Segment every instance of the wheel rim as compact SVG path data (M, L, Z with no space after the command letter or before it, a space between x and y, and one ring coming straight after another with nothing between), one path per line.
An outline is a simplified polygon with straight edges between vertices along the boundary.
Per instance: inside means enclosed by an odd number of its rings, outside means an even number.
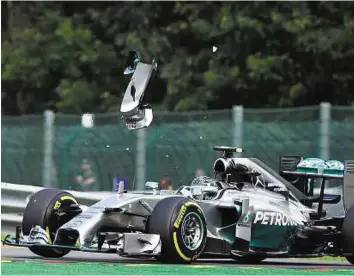
M182 239L184 244L188 249L192 251L198 249L200 246L202 242L203 238L203 223L201 217L196 213L192 212L188 214L187 214L184 219L182 223L181 231Z

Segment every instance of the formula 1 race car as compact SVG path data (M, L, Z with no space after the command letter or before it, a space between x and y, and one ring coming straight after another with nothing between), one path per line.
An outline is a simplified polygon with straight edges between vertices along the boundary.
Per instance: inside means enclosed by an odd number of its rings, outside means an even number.
M354 210L353 203L354 161L347 161L344 168L332 166L324 161L315 163L301 157L282 157L280 163L281 173L277 173L257 158L233 158L233 152L242 151L237 148L215 146L214 150L223 151L223 155L214 162L215 177L196 177L190 185L182 186L176 191L158 191L156 182L147 182L145 186L153 190L138 194L128 193L120 185L118 192L89 207L80 205L70 193L55 189L43 189L32 196L24 212L22 227L17 226L15 238L6 237L3 244L27 247L37 255L48 257L62 257L72 250L102 253L111 253L129 257L154 257L164 262L179 263L188 263L204 257L213 258L233 258L242 263L257 263L266 258L277 257L317 257L325 255L345 257L354 265ZM344 192L351 197L345 196L345 215L341 217L328 217L323 209L324 204L338 204L342 195L328 195L324 193L327 178L344 178ZM320 195L311 197L308 192L301 191L300 179L306 179L309 184L313 178L323 178ZM293 184L281 176L296 177Z

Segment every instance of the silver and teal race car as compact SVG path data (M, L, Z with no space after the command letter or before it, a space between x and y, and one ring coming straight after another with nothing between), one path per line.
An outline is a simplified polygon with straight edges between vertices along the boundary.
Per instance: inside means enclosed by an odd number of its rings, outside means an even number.
M155 182L147 182L146 187L152 190L137 194L126 192L123 186L119 186L118 192L91 206L83 206L68 192L55 189L43 189L32 196L24 213L22 226L17 226L15 238L6 237L3 243L7 245L28 247L35 254L46 257L62 257L72 250L99 253L110 253L128 257L147 257L173 263L189 263L201 258L233 258L241 263L257 263L266 258L293 257L345 256L349 262L354 263L354 198L353 194L354 172L354 161L348 161L343 164L339 162L310 159L294 156L281 157L280 172L276 172L257 158L237 158L232 155L242 149L228 147L214 147L224 155L216 159L213 166L215 174L213 177L197 177L189 184L181 187L176 191L160 191ZM344 204L342 195L327 194L325 186L328 179L339 179L344 187ZM326 213L325 206L343 203L343 216L329 217ZM313 179L322 179L319 194L313 193Z

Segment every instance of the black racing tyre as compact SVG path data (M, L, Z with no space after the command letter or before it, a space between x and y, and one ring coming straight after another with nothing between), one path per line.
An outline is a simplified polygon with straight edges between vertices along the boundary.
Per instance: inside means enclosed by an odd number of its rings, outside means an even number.
M354 206L351 206L345 216L342 226L342 246L345 252L348 253L353 253L354 255ZM354 258L353 256L349 256L345 258L351 263L354 264Z
M237 257L233 257L238 263L245 264L257 264L262 262L262 261L267 258L262 256L256 255L246 255L248 256Z
M347 256L346 258L348 262L354 265L354 256Z
M158 202L149 218L147 227L148 233L155 234L159 234L161 238L162 246L161 256L157 257L160 261L171 263L189 263L196 260L200 255L202 253L206 243L207 233L206 223L203 211L195 201L182 197L168 197Z
M50 237L50 242L54 241L55 236L57 229L72 218L68 216L64 216L60 217L56 216L55 211L62 207L68 206L72 204L77 204L77 200L70 193L55 189L43 189L33 195L28 203L24 212L22 223L23 235L29 235L31 229L35 226L39 226L48 232ZM70 250L63 249L41 248L28 248L35 254L45 257L61 257L69 253Z

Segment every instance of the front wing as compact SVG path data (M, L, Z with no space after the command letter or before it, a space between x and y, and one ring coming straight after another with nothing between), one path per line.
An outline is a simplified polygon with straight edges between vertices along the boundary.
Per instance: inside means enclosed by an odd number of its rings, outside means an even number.
M33 248L31 249L40 248L44 248L61 249L73 251L78 251L94 253L115 253L121 256L130 257L143 257L145 256L150 257L159 256L161 253L161 242L160 235L155 234L137 233L124 233L117 235L116 242L108 242L99 234L98 242L89 247L83 246L72 246L66 245L52 244L43 241L46 239L38 235L38 231L36 232L37 236L30 238L32 233L27 237L20 237L21 229L18 225L16 228L16 236L12 239L9 234L2 241L3 245L11 246ZM31 233L33 229L40 229L37 227L32 228Z

